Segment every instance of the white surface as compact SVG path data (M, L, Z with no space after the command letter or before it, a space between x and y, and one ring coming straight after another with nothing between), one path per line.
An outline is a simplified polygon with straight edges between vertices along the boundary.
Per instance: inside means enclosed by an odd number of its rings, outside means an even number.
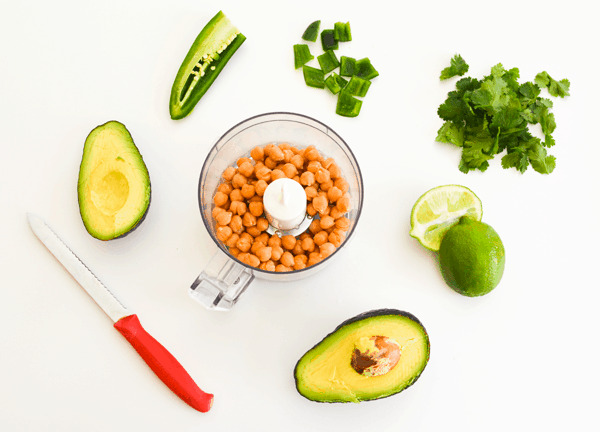
M263 201L265 214L271 225L277 228L285 230L290 230L298 227L300 223L304 220L306 213L307 198L303 188L300 184L293 180L286 178L282 178L276 180L269 184L264 192Z
M3 345L0 360L0 431L111 431L338 430L421 431L590 430L597 426L598 386L598 229L598 108L598 2L341 2L303 1L292 4L278 1L56 2L10 2L0 14L0 246L0 337ZM187 289L216 249L202 223L197 202L197 182L204 158L218 137L233 125L253 115L273 111L299 112L326 123L346 140L360 162L365 184L365 205L356 235L344 258L309 280L285 285L256 281L229 314L205 311L188 297ZM439 82L439 74L456 52L470 64L469 76L481 78L497 63L520 68L522 82L545 70L557 79L570 78L572 97L555 100L557 169L551 176L502 170L497 156L486 173L463 174L457 170L460 150L433 141L442 122L436 112L457 79ZM343 320L375 308L396 308L414 313L426 326L432 342L431 359L418 383L401 394L372 403L327 405L309 402L297 394L292 374L297 359ZM507 251L506 271L499 287L484 298L464 298L444 285L434 256L408 235L410 210L416 199L434 185L461 183L474 191L483 201L484 220L499 231ZM152 182L152 203L146 221L128 237L103 244L87 235L78 213L76 184L84 140L92 128L114 118L127 125L147 164ZM196 412L171 393L113 327L111 322L30 231L25 212L42 216L128 308L139 315L144 327L176 356L203 389L215 394L215 405L207 415ZM359 118L349 119L335 115L335 99L327 91L305 87L301 72L293 69L292 47L313 20L322 19L322 28L331 28L336 21L350 21L354 40L342 46L337 55L368 56L381 74L373 82ZM168 102L172 79L199 30L221 8L248 38L190 116L178 122L169 119Z

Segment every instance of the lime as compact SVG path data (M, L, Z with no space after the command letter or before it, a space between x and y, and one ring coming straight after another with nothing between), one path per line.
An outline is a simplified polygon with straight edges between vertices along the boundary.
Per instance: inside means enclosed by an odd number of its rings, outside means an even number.
M484 295L493 290L501 280L505 265L505 249L499 236L493 228L485 223L473 220L468 217L462 217L457 225L450 228L442 240L439 252L440 265L442 274L447 284L454 290L463 295L472 297Z
M433 251L438 251L443 237L452 226L456 225L462 216L467 216L479 222L482 217L482 205L480 199L468 188L458 185L445 185L431 189L420 197L415 204L411 213L411 226L410 235L418 240L425 247Z

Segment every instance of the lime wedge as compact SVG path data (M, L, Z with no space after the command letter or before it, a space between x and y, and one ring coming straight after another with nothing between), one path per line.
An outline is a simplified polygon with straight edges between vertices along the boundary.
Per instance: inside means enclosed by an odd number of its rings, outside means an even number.
M410 235L418 240L425 247L433 251L438 251L443 237L452 226L456 225L462 216L466 216L480 222L482 218L482 204L479 198L468 188L458 185L444 185L429 190L418 199L411 212L411 226Z

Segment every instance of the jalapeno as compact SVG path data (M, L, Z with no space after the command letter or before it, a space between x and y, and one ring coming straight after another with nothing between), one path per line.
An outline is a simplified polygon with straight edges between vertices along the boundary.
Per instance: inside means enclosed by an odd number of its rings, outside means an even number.
M189 114L217 77L230 58L246 39L220 10L202 30L195 40L177 73L171 92L169 107L171 118L175 120L183 118Z

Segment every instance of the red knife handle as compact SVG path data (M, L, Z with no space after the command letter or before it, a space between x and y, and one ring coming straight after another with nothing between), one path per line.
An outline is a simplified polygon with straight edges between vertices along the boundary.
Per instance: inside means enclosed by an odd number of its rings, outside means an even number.
M202 391L183 367L170 352L148 333L143 328L137 316L132 314L117 321L114 326L129 342L159 378L178 396L189 405L200 412L208 412L212 405L214 396Z

